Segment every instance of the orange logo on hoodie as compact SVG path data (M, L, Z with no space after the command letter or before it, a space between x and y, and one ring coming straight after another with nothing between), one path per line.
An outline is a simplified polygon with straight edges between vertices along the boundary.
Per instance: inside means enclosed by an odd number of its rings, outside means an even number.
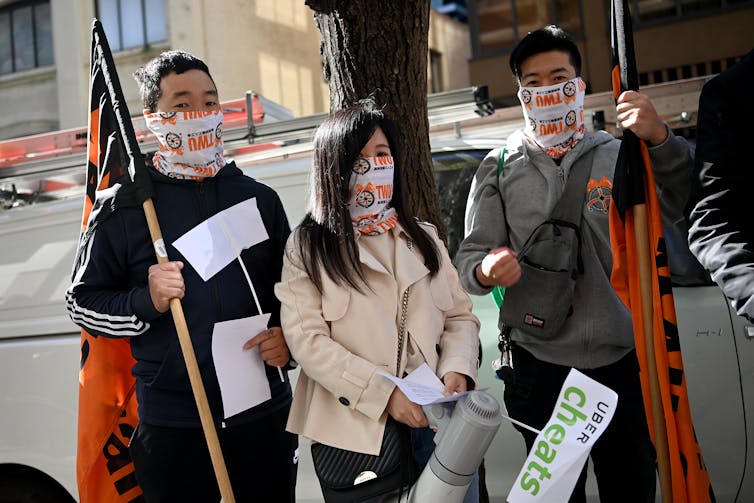
M587 185L586 191L587 193L587 207L590 211L594 211L607 214L612 200L612 183L610 179L604 176L600 181L590 179Z

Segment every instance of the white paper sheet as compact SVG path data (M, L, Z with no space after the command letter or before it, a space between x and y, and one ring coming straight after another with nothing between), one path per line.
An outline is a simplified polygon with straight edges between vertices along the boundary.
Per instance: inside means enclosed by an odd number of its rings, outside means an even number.
M618 400L617 393L572 368L562 387L551 418L539 434L507 499L508 503L532 503L536 502L557 503L568 501L593 444L605 430L612 419Z
M419 405L424 405L436 403L456 401L465 396L469 392L458 393L448 396L443 395L444 384L424 362L422 365L402 379L383 371L378 371L379 374L394 382L407 397L410 401Z
M259 346L246 350L242 346L260 332L266 330L270 314L262 315L216 323L213 330L212 353L217 376L221 392L225 418L238 414L271 398L271 392L265 369L265 365L260 355Z
M216 214L195 227L176 240L173 244L206 282L209 279L238 257L243 250L269 238L256 203L256 198L251 198Z

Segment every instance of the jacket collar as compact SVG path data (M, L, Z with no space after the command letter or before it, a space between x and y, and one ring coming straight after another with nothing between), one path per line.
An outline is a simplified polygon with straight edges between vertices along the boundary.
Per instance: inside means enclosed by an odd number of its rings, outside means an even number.
M409 286L430 273L425 265L421 253L414 247L413 251L408 248L408 244L410 237L399 223L387 232L392 233L395 243L395 280L401 293ZM360 262L373 271L384 274L389 274L379 261L364 247L359 247L359 256ZM360 239L369 239L369 236L364 236L355 231L355 239L357 244Z
M181 184L188 184L205 183L192 180L171 178L155 170L150 160L148 164L148 171L152 180L156 182L180 185ZM220 169L214 177L207 179L209 181L216 179L243 175L243 173L236 165L234 161L229 160L224 167Z
M522 130L516 130L507 140L506 145L508 153L518 152L522 153L527 162L531 162L535 166L542 172L553 172L558 167L567 177L573 164L597 147L613 140L613 136L604 131L595 131L591 133L587 133L576 145L563 156L559 165L550 157L533 141L526 136Z

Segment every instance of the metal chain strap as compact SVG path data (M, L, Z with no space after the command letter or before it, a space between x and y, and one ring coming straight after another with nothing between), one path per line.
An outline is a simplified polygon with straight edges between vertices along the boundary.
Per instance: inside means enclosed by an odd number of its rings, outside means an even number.
M395 375L399 378L400 366L406 330L407 310L410 289L410 285L404 292L402 297L401 316L398 334L398 342L396 371ZM408 249L413 252L413 242L409 239L407 242Z

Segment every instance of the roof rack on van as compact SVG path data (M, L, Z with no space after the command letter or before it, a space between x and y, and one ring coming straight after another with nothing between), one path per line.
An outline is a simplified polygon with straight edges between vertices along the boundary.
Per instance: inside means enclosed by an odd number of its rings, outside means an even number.
M487 85L470 87L456 90L432 94L428 96L427 101L428 117L430 126L459 121L466 119L491 115L495 110L489 98ZM266 122L257 125L249 121L247 138L249 143L264 143L276 141L307 141L311 139L316 129L328 114L320 113L287 120ZM250 92L246 92L248 110L253 111L253 105Z
M88 134L86 127L71 129L0 141L0 208L14 206L19 202L31 202L45 199L62 197L72 190L79 190L84 180ZM247 91L245 98L220 103L224 113L223 136L226 153L235 156L261 150L277 149L284 145L303 144L311 140L316 129L328 114L316 114L293 119L290 111L252 91ZM494 112L486 85L428 95L428 117L431 126L477 117L488 116ZM146 125L141 115L131 118L140 150L146 154L158 150L156 139Z

